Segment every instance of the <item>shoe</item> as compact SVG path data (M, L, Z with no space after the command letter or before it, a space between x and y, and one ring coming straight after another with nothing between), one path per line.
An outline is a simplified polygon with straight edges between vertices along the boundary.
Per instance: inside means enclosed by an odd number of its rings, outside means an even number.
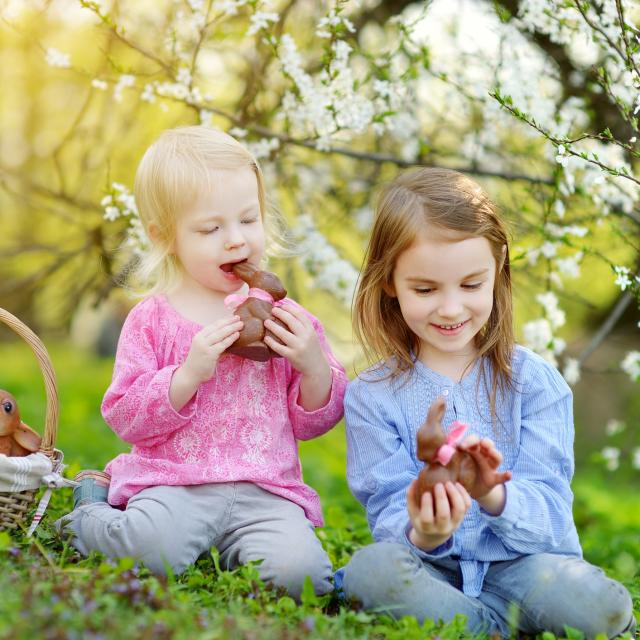
M75 481L79 483L73 490L74 506L74 510L78 507L93 503L102 502L108 502L108 493L111 476L105 472L97 470L83 470L76 475Z

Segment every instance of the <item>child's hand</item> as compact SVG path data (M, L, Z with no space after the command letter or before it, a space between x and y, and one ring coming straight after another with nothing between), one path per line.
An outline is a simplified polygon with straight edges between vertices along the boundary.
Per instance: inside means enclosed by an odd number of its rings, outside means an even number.
M415 479L410 485L407 494L407 506L411 522L413 527L409 536L412 543L425 551L429 551L446 542L460 525L471 505L471 498L463 486L459 483L446 482L446 484L438 483L433 487L433 492L425 492L419 501L416 492L417 483Z
M469 493L473 499L479 500L486 496L493 488L511 479L511 472L507 471L498 473L497 469L502 462L502 455L497 449L493 441L487 437L480 440L476 435L471 435L466 438L458 446L459 449L468 453L473 457L478 467L478 471L474 485L469 489Z
M311 321L306 314L290 305L280 307L274 306L272 310L273 315L287 327L286 329L270 319L265 321L265 327L279 339L281 343L270 336L265 336L264 341L271 349L280 355L287 358L296 369L305 376L314 377L322 376L329 371L330 367L315 330Z
M186 379L197 385L210 379L214 373L219 357L238 337L243 324L238 316L227 317L206 326L193 337L190 349L186 359L181 368Z

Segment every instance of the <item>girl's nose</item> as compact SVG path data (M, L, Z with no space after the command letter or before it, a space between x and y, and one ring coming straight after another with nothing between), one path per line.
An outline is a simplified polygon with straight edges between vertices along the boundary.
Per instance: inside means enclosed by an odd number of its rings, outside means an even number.
M245 239L243 234L240 229L231 229L226 239L224 246L225 250L230 250L235 249L244 245L245 243Z
M438 309L438 312L441 317L447 319L458 319L463 310L459 297L453 294L451 295L445 295L442 299Z

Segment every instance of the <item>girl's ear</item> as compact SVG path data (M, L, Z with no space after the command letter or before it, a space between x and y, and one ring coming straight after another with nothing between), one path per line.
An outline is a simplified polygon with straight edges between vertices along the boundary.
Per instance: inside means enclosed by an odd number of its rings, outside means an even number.
M151 223L148 228L148 233L150 241L155 245L160 245L163 240L157 224ZM169 244L171 245L171 249L170 253L174 253L174 245L173 241Z
M149 238L154 244L158 243L160 238L159 233L158 227L155 223L150 223L148 228Z
M389 283L385 283L381 286L385 292L389 297L396 298L397 296L393 283Z

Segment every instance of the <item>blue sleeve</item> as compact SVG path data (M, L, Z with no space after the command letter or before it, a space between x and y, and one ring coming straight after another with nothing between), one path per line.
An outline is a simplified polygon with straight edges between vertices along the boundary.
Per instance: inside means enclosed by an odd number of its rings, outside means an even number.
M574 469L573 444L574 432L571 390L555 368L537 357L525 364L522 372L524 381L521 400L521 426L518 456L512 470L513 478L506 485L506 505L500 515L493 517L483 512L491 529L507 547L518 553L529 554L548 551L561 544L574 528L572 513L573 496L570 485Z
M395 542L407 545L424 557L447 555L452 547L451 540L430 552L426 553L414 546L408 539L410 524L406 503L406 492L410 483L417 475L417 465L395 426L394 406L383 406L374 399L368 389L368 384L359 379L349 383L345 398L345 416L347 440L347 480L354 497L365 507L368 521L374 540ZM384 384L373 382L369 384Z

